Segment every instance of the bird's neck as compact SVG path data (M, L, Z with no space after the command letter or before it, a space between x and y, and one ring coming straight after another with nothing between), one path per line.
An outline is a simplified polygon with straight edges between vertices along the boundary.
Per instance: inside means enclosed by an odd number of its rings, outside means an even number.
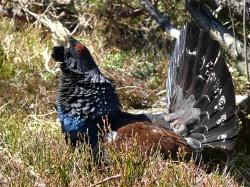
M94 119L108 114L113 113L120 109L121 107L118 97L112 84L109 80L105 78L102 74L97 72L89 71L85 75L79 76L75 76L63 74L60 81L57 101L57 105L64 111L72 115L79 116L87 119L91 118Z

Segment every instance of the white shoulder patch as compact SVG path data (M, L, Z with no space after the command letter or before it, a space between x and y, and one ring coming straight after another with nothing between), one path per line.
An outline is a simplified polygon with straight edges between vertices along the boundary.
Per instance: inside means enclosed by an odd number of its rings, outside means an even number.
M106 136L106 138L107 142L111 142L115 140L117 136L117 132L116 131L113 131L109 132Z

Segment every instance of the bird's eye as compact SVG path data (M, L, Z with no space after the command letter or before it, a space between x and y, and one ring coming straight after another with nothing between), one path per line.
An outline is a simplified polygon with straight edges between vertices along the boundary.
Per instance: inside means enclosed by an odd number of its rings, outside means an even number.
M78 43L78 44L75 45L75 51L80 54L83 54L85 49L86 48L82 45Z

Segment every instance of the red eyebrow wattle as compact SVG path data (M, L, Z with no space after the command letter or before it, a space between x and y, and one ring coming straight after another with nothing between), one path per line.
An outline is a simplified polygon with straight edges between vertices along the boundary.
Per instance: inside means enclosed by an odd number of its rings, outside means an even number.
M75 45L76 52L77 51L79 51L81 53L85 52L84 51L85 46L84 48L84 46L78 43L78 44Z

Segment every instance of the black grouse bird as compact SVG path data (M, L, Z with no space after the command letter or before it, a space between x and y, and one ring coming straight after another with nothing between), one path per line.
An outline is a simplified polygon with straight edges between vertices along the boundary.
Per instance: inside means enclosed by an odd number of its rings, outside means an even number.
M224 59L219 51L220 47L218 42L212 39L209 33L201 29L193 23L188 23L181 31L180 35L176 42L173 54L169 64L167 86L167 110L164 124L154 124L144 115L135 115L123 112L114 86L100 71L94 61L88 49L79 42L71 37L69 37L67 45L54 46L52 56L55 61L61 62L62 75L61 75L57 100L57 111L61 124L62 130L65 134L66 138L70 140L72 146L76 146L77 142L87 142L94 148L98 145L98 131L104 127L104 117L111 126L111 135L114 142L118 145L130 138L136 136L139 143L148 149L159 147L161 152L167 157L170 153L175 156L179 148L184 149L187 153L200 152L207 147L225 150L232 150L234 146L239 129L236 119L236 110L234 89L230 73Z

